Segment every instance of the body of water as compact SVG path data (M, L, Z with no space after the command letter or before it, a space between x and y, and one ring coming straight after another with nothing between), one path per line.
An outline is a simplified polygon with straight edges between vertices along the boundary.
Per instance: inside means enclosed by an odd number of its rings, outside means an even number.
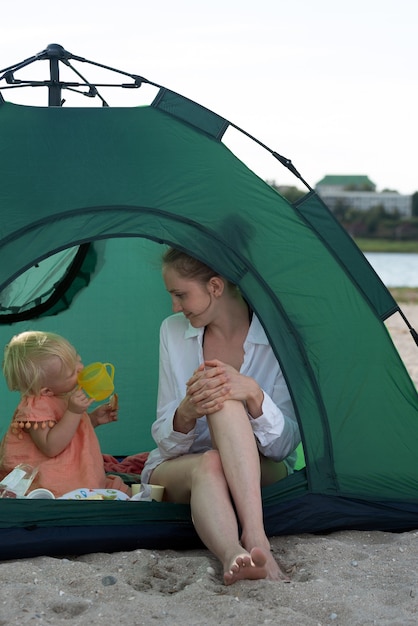
M381 279L387 287L418 287L418 253L364 253L367 259Z

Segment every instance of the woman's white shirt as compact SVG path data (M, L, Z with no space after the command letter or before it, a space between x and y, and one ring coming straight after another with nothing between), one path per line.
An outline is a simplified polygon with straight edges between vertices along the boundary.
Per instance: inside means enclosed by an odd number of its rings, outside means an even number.
M157 407L157 418L152 427L152 434L158 446L149 456L142 473L141 480L146 483L152 470L163 461L183 454L202 452L212 448L207 421L205 415L197 420L195 428L186 434L173 431L173 419L177 408L186 394L186 383L200 364L204 361L203 350L203 342L204 328L194 328L181 313L169 317L163 321L160 331L159 385ZM260 451L263 455L276 461L284 460L291 471L294 465L296 454L292 454L300 441L299 429L290 395L280 367L258 318L254 314L244 345L244 359L239 373L255 379L265 394L262 406L262 415L255 419L248 415Z

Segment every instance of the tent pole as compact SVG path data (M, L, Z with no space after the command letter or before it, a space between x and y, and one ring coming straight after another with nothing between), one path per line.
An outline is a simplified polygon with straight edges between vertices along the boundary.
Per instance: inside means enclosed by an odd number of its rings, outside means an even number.
M49 59L50 69L50 76L51 80L48 89L48 106L61 106L61 88L59 80L59 58L63 58L63 52L65 52L63 48L57 44L49 44L46 50L47 55Z
M404 314L400 307L399 306L398 310L402 318L406 324L411 335L415 342L418 348L418 335L417 331L413 328Z

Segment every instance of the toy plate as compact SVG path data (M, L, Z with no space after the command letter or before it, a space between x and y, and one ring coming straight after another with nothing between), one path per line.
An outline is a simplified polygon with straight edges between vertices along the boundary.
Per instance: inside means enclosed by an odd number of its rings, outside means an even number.
M129 496L125 493L119 490L111 489L96 489L80 488L67 493L57 499L84 500L129 500Z

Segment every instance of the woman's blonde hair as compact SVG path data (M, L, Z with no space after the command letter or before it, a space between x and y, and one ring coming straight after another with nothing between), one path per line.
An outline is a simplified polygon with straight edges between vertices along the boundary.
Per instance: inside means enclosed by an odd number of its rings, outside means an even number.
M61 362L61 367L73 368L77 361L77 353L74 347L64 338L57 334L40 331L27 331L14 336L4 349L3 372L9 389L13 391L19 391L24 395L39 395L41 388L46 384L48 360L52 357L58 357Z

